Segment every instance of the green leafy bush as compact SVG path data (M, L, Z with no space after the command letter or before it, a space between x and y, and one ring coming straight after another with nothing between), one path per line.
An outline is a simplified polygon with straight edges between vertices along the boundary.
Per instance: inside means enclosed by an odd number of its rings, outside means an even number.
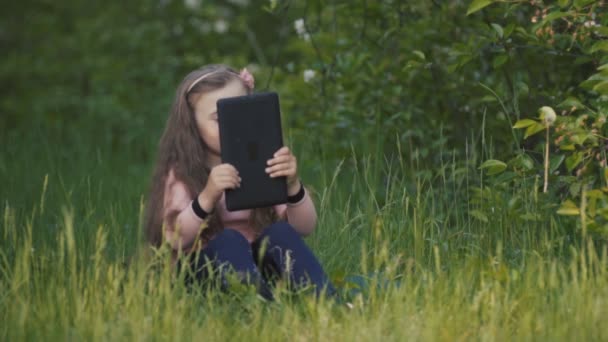
M540 1L509 4L505 12L520 16L528 12L529 22L520 26L511 24L507 31L517 33L509 44L532 47L536 47L539 54L547 58L546 64L553 62L553 56L564 56L571 59L573 66L560 72L556 81L549 84L550 91L542 104L557 107L558 116L551 107L541 107L538 117L530 112L514 123L513 129L524 129L525 149L508 163L497 161L487 161L482 165L489 175L499 174L493 182L510 182L514 187L526 174L543 175L544 191L562 202L557 214L575 216L584 234L589 230L608 237L608 169L607 165L608 127L605 123L608 115L608 18L605 13L605 3L601 1L560 1L556 4L546 4ZM473 13L496 1L474 1L468 12ZM504 30L493 24L494 31L504 38ZM568 72L577 73L577 78L561 77Z

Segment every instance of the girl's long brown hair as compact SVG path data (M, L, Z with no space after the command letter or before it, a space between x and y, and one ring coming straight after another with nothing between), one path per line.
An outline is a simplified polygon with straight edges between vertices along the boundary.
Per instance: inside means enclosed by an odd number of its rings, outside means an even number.
M208 65L192 72L183 79L177 89L164 132L160 140L156 164L147 201L144 219L145 236L150 244L157 247L163 243L163 224L174 224L175 217L170 217L163 223L163 210L165 183L170 170L173 170L175 177L185 184L192 198L198 195L206 185L210 169L207 163L208 157L210 152L199 133L194 111L194 101L207 92L222 88L231 81L236 80L242 81L235 70L225 65ZM278 219L273 208L253 209L250 219L250 224L258 231ZM219 216L212 214L208 220L207 226L200 235L202 242L206 242L224 227ZM199 81L188 91L191 85L203 75L207 75Z

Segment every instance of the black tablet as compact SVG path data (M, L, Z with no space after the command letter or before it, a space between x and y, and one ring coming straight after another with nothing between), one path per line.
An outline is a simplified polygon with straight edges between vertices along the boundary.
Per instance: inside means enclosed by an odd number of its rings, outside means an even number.
M286 177L271 178L265 171L268 161L283 145L279 101L277 93L257 93L250 95L220 99L217 103L220 139L221 158L223 163L229 163L237 169L241 178L241 188L228 190L225 192L226 206L229 211L266 207L287 202L287 192Z

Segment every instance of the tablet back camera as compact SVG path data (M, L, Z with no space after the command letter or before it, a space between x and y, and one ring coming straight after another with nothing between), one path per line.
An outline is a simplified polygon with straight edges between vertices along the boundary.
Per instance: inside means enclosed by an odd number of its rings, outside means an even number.
M248 156L249 161L254 161L258 160L259 156L259 152L258 143L256 142L250 142L247 144Z

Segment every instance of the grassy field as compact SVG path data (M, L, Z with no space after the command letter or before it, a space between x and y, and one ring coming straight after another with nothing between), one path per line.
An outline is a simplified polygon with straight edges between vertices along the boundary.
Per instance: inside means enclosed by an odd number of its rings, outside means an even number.
M534 219L521 219L522 213L505 209L512 194L507 191L487 197L477 166L485 147L473 148L464 156L444 152L436 169L424 169L417 159L414 146L397 146L395 155L383 158L355 150L345 158L326 158L321 146L297 146L303 180L313 189L320 220L316 232L307 240L346 299L355 304L352 310L341 304L278 291L278 301L265 303L249 289L239 289L230 294L188 292L172 274L162 249L154 257L142 243L140 218L154 151L152 144L119 146L87 134L56 135L34 130L10 132L0 138L3 146L0 162L2 221L0 228L0 339L7 341L32 340L224 340L229 339L276 340L560 340L573 341L608 340L608 253L606 244L583 236L573 223L557 216L545 204L533 177L518 189L519 207L535 214ZM494 214L481 214L481 208Z

